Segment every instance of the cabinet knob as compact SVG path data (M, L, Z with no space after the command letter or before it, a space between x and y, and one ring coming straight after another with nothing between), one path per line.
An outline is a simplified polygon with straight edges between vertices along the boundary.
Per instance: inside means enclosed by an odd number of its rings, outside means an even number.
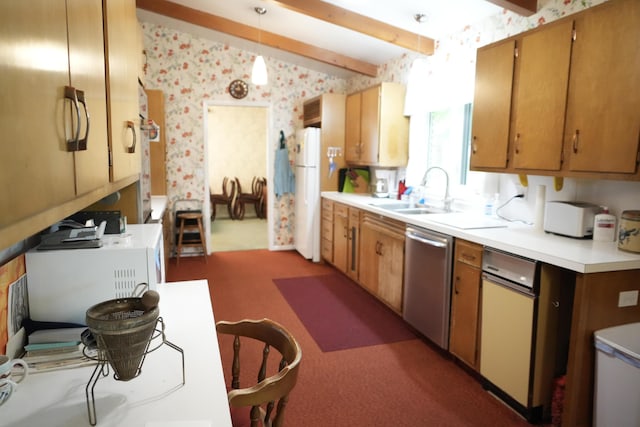
M573 152L576 153L578 152L579 138L579 131L577 128L573 136L572 143Z

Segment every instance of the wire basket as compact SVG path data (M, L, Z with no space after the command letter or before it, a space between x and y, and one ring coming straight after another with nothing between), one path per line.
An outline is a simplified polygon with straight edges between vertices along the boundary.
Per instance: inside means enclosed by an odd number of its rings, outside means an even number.
M146 311L141 302L141 298L123 298L105 301L89 308L86 313L86 322L97 343L99 358L108 361L114 371L116 379L126 381L136 377L139 372L155 328L159 314L158 306Z

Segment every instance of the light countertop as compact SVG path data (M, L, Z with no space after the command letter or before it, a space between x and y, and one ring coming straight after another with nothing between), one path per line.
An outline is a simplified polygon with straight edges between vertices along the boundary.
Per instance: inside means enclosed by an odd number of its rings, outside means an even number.
M231 427L230 413L207 280L186 281L158 285L160 316L164 319L166 339L184 350L185 385L182 384L182 366L180 353L165 344L146 355L140 376L128 381L115 381L112 375L99 379L95 386L95 406L97 417L97 426L173 427L178 426ZM95 366L29 374L18 386L16 391L0 409L0 425L9 427L56 426L90 426L87 409L85 389Z
M154 221L161 221L162 217L167 206L167 196L151 195L151 219Z
M435 221L445 215L456 215L454 214L432 214L406 215L375 206L395 201L391 199L374 198L368 195L334 192L322 192L322 197L367 211L386 216L416 226L439 232L525 257L537 260L581 273L592 273L636 269L640 269L640 255L619 250L616 242L601 242L588 239L576 239L547 233L532 226L504 221L506 227L488 228L462 229Z

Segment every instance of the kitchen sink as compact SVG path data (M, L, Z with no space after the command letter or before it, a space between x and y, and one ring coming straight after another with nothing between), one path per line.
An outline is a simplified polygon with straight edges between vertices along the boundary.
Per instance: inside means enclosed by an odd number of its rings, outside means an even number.
M410 203L406 202L386 202L388 203L374 204L370 205L383 209L395 212L401 214L411 215L428 214L435 214L446 213L445 209L434 207L411 207Z
M447 212L443 209L432 207L419 207L415 208L411 208L395 209L394 212L402 214L410 215L427 214L436 214L445 213Z
M408 202L404 202L400 201L398 202L394 202L376 203L372 203L369 205L383 209L397 211L395 210L402 209L406 209L411 208L410 203Z

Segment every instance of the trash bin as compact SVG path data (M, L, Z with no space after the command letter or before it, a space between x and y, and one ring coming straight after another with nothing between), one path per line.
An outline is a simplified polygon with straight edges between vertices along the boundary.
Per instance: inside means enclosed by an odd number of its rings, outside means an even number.
M633 323L600 330L593 333L596 353L594 399L594 426L640 426L640 323Z

